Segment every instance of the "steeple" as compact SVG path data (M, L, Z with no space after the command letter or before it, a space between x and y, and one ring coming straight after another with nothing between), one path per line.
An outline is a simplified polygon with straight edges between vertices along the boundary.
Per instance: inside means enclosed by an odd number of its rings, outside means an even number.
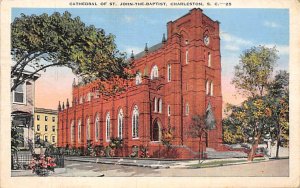
M61 111L61 107L60 100L58 106L58 111Z
M64 101L62 105L62 110L66 109L65 108Z
M148 47L146 42L144 51L147 53L148 51Z
M67 97L66 108L69 108L69 101Z
M134 60L134 54L132 49L131 55L131 59Z
M163 44L167 42L166 41L165 33L163 33L162 42Z

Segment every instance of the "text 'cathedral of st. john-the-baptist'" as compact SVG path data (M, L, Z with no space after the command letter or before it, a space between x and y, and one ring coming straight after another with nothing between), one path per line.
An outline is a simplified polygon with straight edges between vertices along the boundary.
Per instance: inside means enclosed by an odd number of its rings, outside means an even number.
M222 149L222 124L221 62L219 28L219 22L212 20L199 9L192 9L185 15L176 20L167 23L167 38L163 35L162 42L151 47L146 46L144 51L130 58L134 65L134 70L137 74L135 79L126 81L131 85L126 90L111 97L105 96L95 90L95 82L82 86L73 84L72 96L73 95L72 107L68 104L59 111L58 147L86 147L89 142L96 146L109 146L111 138L123 138L121 155L125 157L130 155L134 147L143 145L148 149L150 157L163 157L162 151L165 147L162 142L163 136L163 130L171 130L171 148L176 154L175 158L193 158L199 156L199 138L191 136L190 126L192 122L192 117L196 115L203 116L209 114L213 119L214 125L212 129L203 134L200 146L203 153L207 148Z

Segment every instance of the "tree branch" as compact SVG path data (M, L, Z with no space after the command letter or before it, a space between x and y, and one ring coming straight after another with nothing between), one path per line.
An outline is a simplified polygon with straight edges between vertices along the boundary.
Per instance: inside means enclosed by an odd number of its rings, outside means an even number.
M19 64L23 65L18 69L17 70L17 66L14 71L15 72L12 72L13 70L11 72L12 75L16 72L22 72L27 64L39 56L45 53L46 52L41 52L39 53L34 55L34 56L27 60L21 63L21 62L16 64L21 65Z
M15 71L17 67L21 62L22 61L26 58L35 53L34 51L24 56L19 60L18 60L14 66L12 67L11 72L11 73L15 72Z
M17 78L15 78L16 82L15 80L13 87L12 86L11 91L13 90L20 84L25 80L23 79L22 78L20 83L20 79L24 70L26 66L30 62L35 58L36 58L41 55L45 53L43 52L40 53L35 55L31 58L24 62L23 62L21 67L17 69L13 72L11 72L11 76L16 75L17 75ZM17 83L19 84L16 84Z
M14 84L11 89L11 91L15 90L17 86L24 82L26 80L33 77L35 74L42 70L52 66L61 65L66 65L63 63L53 63L55 64L51 64L44 66L41 68L37 70L29 75L24 77L20 80L16 82L14 82ZM20 73L19 77L21 77L22 73Z

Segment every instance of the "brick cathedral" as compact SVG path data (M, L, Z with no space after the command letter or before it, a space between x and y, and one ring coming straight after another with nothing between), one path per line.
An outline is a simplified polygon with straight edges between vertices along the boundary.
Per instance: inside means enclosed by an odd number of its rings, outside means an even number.
M209 115L213 120L213 127L202 136L201 151L211 148L218 150L222 148L222 109L220 45L219 28L219 21L214 21L204 14L201 9L192 9L186 14L176 20L167 23L167 38L164 34L160 43L148 48L146 43L144 51L135 55L131 54L130 61L133 61L136 76L134 80L128 80L131 84L124 92L108 97L96 92L94 83L80 86L73 82L72 96L73 94L72 107L67 100L66 108L59 105L58 146L63 147L67 146L86 147L89 139L95 145L108 146L112 137L118 137L123 139L123 156L129 156L133 147L143 145L147 147L151 156L163 148L162 139L162 130L171 129L172 135L171 146L177 150L178 158L193 158L199 156L199 138L195 138L189 135L193 115Z

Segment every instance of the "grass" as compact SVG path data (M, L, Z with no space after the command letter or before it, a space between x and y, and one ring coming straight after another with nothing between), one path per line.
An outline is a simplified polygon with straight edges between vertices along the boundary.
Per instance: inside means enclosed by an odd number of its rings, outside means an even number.
M247 160L243 159L239 160L220 160L208 162L204 163L196 164L189 165L189 168L203 168L212 167L223 166L227 164L239 163L243 162L247 162ZM264 158L255 158L253 162L257 162L265 160Z

